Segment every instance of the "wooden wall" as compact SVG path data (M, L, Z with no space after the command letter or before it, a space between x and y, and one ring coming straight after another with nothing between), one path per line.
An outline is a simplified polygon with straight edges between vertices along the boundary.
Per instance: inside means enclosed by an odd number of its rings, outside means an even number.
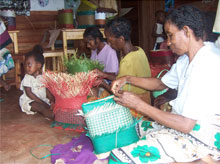
M18 44L19 52L21 53L25 53L31 50L35 44L37 44L41 43L42 40L45 32L50 29L54 29L57 24L58 17L57 16L58 12L56 11L31 11L31 15L29 16L16 16L16 30L18 30L19 31L18 36ZM13 46L9 46L10 49ZM47 38L47 42L48 44L48 40Z
M152 31L153 24L155 20L154 14L156 10L164 9L165 0L118 0L119 10L122 8L133 7L133 9L127 14L124 17L132 21L132 40L133 44L142 47L145 51L148 56L150 50L152 49L154 44L154 40L151 35ZM19 53L25 53L31 50L35 44L39 44L42 40L45 32L50 29L54 29L57 25L58 15L58 11L31 11L31 16L16 16L16 22L17 30L19 30L18 37ZM216 11L218 0L214 0L208 4L202 3L202 0L194 0L190 1L184 0L175 0L175 5L177 6L188 3L192 4L202 9L207 11L211 10L212 11ZM74 45L79 48L81 52L86 47L82 42L80 42ZM85 50L87 52L89 51ZM61 41L61 36L60 39ZM48 39L47 42L48 44Z
M153 25L155 22L155 12L158 10L164 10L165 6L165 2L164 0L160 0L154 1L155 0L151 0L149 1L139 1L139 5L138 3L140 9L139 12L140 21L139 30L139 35L140 39L139 40L139 44L145 51L148 56L150 52L150 50L152 50L155 42L155 40L152 36L152 31Z
M133 44L142 47L148 56L153 47L155 41L154 39L151 35L154 22L155 22L155 18L154 13L158 10L164 10L165 6L165 0L134 0L136 1L130 0L119 0L121 1L120 6L122 8L133 7L133 9L127 14L124 17L130 20L131 20L132 24L133 31L132 32L132 36L131 36ZM213 0L209 3L205 3L201 0L190 0L192 1L184 0L175 0L175 7L177 7L184 4L188 4L193 5L199 8L203 11L216 11L217 9L218 0Z
M139 0L135 1L131 0L121 0L121 8L125 8L132 7L134 8L127 14L124 17L130 20L132 24L132 33L131 38L134 45L142 47L143 49L146 53L148 55L150 50L153 49L154 42L155 42L152 36L151 36L153 25L155 21L154 13L158 10L164 9L164 0L156 0L158 1L152 0Z

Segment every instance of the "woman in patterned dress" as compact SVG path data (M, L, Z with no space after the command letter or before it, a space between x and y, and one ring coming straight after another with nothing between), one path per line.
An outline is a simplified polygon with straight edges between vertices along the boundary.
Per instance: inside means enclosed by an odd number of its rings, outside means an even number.
M12 43L12 41L7 30L6 29L5 25L3 21L0 16L0 83L4 88L7 92L10 88L10 85L5 81L3 80L2 76L7 73L10 69L14 68L14 62L10 53L8 49L6 48L5 47L11 43Z
M109 163L115 163L119 162L130 163L163 163L190 162L194 163L199 162L216 163L220 163L220 112L219 108L220 104L219 98L220 88L220 50L216 48L214 44L210 42L203 42L203 37L205 25L202 12L196 8L191 6L181 6L168 14L165 24L165 29L168 39L168 45L173 52L180 56L169 72L163 76L162 80L155 78L144 78L129 76L122 77L113 82L112 86L112 90L115 95L115 101L124 106L135 109L154 120L155 122L142 121L137 127L138 134L141 136L138 142L122 148L114 149L111 153ZM167 88L178 89L177 98L171 101L172 112L165 112L160 110L141 100L138 96L133 93L119 90L126 82L148 90L161 90Z

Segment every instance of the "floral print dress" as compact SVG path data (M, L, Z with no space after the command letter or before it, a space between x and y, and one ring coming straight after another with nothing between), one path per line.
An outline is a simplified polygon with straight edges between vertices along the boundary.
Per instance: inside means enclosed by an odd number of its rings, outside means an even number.
M154 122L142 121L137 128L138 134L140 135L140 139L137 143L124 147L116 149L112 151L110 156L109 163L153 163L157 164L160 163L183 162L188 162L196 160L204 157L209 154L215 160L220 160L220 130L216 128L213 128L217 130L213 134L212 139L208 141L213 144L211 146L206 144L194 136L195 134L200 137L206 135L207 129L203 129L200 124L196 124L193 130L189 134L185 134L180 132L160 125ZM220 116L217 116L216 119L220 119Z
M14 62L10 53L8 49L4 48L0 50L0 75L1 77L4 73L5 74L10 70L14 68Z

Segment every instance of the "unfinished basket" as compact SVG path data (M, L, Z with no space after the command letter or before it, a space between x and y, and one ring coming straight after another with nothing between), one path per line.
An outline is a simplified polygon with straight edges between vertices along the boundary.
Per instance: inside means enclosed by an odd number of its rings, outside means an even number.
M55 120L53 124L52 123L52 127L64 128L65 130L69 130L84 131L85 121L84 122L84 117L78 115L78 112L82 110L82 109L81 105L86 102L87 102L87 96L93 84L97 77L97 74L93 71L76 73L75 75L59 72L54 72L48 71L43 74L44 78L43 82L50 92L54 95L55 99L55 102L53 110L55 115Z
M84 113L85 120L87 125L89 136L93 142L94 148L96 154L104 153L110 151L115 148L123 147L137 141L139 138L136 132L135 126L135 122L133 119L129 109L120 105L116 104L114 100L113 101L113 96L108 96L108 97L98 100L91 102L85 103L81 106Z

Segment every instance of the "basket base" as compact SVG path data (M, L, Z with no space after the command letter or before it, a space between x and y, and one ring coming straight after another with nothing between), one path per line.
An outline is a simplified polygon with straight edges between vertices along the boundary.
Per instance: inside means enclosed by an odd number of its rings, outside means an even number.
M93 143L95 153L98 154L104 153L112 150L116 148L118 148L129 145L133 143L138 141L139 139L138 135L137 134L135 126L131 126L131 127L124 129L120 131L116 134L116 133L107 134L102 136L97 136L91 139Z
M55 121L68 124L84 124L85 126L85 122L83 117L78 115L76 114L78 114L78 110L82 110L80 109L74 109L72 110L57 110L55 113Z
M72 131L81 132L85 132L85 128L84 130L85 124L71 124L65 123L54 121L51 125L51 127L56 128L62 130Z

